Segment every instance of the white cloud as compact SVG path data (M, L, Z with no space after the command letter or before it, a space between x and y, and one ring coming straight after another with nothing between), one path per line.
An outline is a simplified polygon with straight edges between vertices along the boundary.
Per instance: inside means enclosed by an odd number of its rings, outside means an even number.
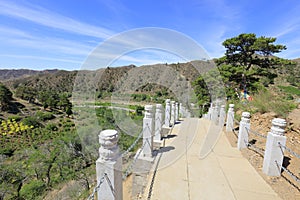
M5 36L3 37L7 36L12 37L12 36L17 37L28 38L32 38L32 36L26 32L18 29L8 27L4 26L0 26L0 36Z
M37 49L43 52L53 52L57 53L57 52L68 55L78 55L86 57L92 50L96 45L87 43L87 44L75 41L72 41L64 39L49 37L39 36L35 36L27 32L18 29L5 27L6 26L0 26L0 39L2 46L5 44L13 45L15 47L25 47L33 49Z
M112 35L113 33L112 31L107 29L91 25L83 22L77 21L71 18L64 16L58 14L37 6L30 5L26 6L18 4L8 1L0 1L0 14L2 15L25 20L48 27L63 30L72 33L77 33L75 34L90 36L98 38L106 38Z

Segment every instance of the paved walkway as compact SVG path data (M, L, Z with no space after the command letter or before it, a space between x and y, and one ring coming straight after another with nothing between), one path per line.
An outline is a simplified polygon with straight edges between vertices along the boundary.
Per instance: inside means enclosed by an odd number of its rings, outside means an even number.
M152 174L145 192L145 200L148 196L148 192L152 182L152 188L151 199L154 200L244 200L251 200L255 199L264 200L279 200L280 198L255 170L248 161L241 154L238 150L230 145L224 133L222 133L212 152L206 158L202 159L199 158L201 142L204 141L205 135L210 126L210 122L204 119L187 119L178 125L176 125L168 139L165 140L165 146L162 150L162 154L155 177L154 182L151 181Z

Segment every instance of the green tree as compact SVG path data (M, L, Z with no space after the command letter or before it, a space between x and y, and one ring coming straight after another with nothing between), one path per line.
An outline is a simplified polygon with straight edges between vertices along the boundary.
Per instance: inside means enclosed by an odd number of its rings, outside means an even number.
M57 93L53 91L41 91L40 93L39 91L38 99L43 106L45 108L51 107L49 108L55 108L57 105L59 98Z
M57 106L64 111L67 111L65 110L69 107L71 107L71 103L69 99L69 95L65 93L61 93L59 96L59 100L58 101Z
M226 49L225 56L217 60L217 64L224 64L222 63L230 64L236 66L243 66L244 70L248 71L254 65L264 68L270 68L271 66L278 65L281 59L271 56L275 53L279 53L283 50L286 50L286 46L282 45L275 45L276 38L262 36L258 37L253 33L244 33L235 37L225 40L222 44Z
M34 88L22 85L21 85L17 87L15 93L16 97L18 97L24 100L27 100L29 104L30 103L34 103L35 99L37 95L37 91Z
M0 109L1 111L5 111L9 109L9 105L12 100L12 93L6 86L1 83L0 84Z

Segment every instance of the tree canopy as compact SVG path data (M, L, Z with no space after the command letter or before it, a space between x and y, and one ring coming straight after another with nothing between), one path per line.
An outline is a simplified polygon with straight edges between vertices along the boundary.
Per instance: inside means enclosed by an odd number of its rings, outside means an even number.
M253 33L244 33L235 37L227 39L222 43L226 49L225 56L217 60L217 65L224 64L230 64L236 66L243 66L244 70L248 71L254 65L264 68L268 68L278 64L281 60L273 56L273 54L281 52L282 50L286 50L286 45L274 44L277 38L269 37L264 36L258 37Z

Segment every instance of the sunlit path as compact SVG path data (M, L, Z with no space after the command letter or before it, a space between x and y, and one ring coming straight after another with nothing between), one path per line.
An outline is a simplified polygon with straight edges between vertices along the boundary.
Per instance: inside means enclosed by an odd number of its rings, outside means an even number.
M164 151L158 166L154 181L151 188L152 192L149 196L148 192L151 186L151 177L145 191L144 200L150 196L153 200L170 199L190 200L199 199L205 199L209 200L224 199L228 200L235 199L239 199L243 200L248 199L273 200L280 199L270 186L262 178L245 158L241 155L240 151L230 145L223 132L221 136L213 150L205 159L200 159L199 155L201 143L204 139L211 122L204 119L186 119L172 129L171 137L165 140L165 147L174 147L174 150Z

